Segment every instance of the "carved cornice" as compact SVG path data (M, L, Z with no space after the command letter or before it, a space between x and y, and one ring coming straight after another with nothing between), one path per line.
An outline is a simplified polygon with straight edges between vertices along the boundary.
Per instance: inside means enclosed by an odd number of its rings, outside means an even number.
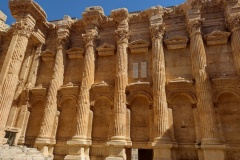
M30 93L30 102L33 103L34 101L39 99L43 101L44 103L47 93L47 89L46 88L42 88L42 86L37 86L39 87L36 87L31 90L30 91L31 95Z
M131 51L131 53L148 53L148 49L150 45L151 44L147 41L143 40L137 40L135 41L134 41L130 43L129 42L129 47Z
M37 3L32 0L10 0L9 3L9 7L14 18L19 19L17 18L21 17L27 13L29 13L33 16L35 20L40 21L46 21L46 18L47 16L45 12Z
M59 89L58 94L58 106L60 106L64 101L70 99L74 99L77 103L77 99L79 98L77 98L79 94L79 86L74 86L74 85L70 83L71 84L64 85Z
M43 61L54 61L54 57L55 55L54 51L48 49L44 51L43 51L41 55Z
M86 30L86 33L84 34L82 34L83 39L85 43L85 46L86 48L90 46L94 46L96 44L94 44L96 40L98 37L98 30L96 27L93 29Z
M228 40L229 37L231 33L229 32L220 31L216 30L218 31L213 31L213 32L204 36L205 39L207 43L207 45L222 45L227 44Z
M98 6L92 6L94 7L90 7L86 8L85 12L82 13L83 19L87 26L91 28L97 26L99 26L104 16L104 12L102 7Z
M84 53L84 49L79 47L76 47L72 48L66 51L68 55L69 59L74 59L83 58Z
M152 39L162 39L165 32L165 24L162 24L158 25L152 25L150 28L151 35Z
M98 56L113 56L116 48L115 46L110 44L104 43L104 44L100 46L97 48L98 54Z
M167 87L168 89L173 88L192 88L194 84L194 81L192 80L179 77L178 78L170 80L167 81Z
M173 36L168 38L164 40L164 43L168 46L166 47L170 50L175 49L179 49L186 48L188 40L188 37L184 36L175 35L177 36Z
M129 31L126 29L119 29L115 31L115 35L116 37L117 43L128 43L128 41L130 37Z

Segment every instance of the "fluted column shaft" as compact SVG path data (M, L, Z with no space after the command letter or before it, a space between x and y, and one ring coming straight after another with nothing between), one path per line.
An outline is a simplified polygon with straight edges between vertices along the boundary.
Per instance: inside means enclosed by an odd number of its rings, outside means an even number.
M84 61L84 65L83 76L81 85L79 98L77 110L77 129L74 138L85 140L87 139L88 127L89 123L90 103L90 94L89 92L93 83L94 83L95 61L95 50L94 46L96 38L97 38L98 32L97 28L96 28L85 31L87 33L82 35L86 43L85 48L86 48Z
M26 17L21 20L21 21L16 23L15 29L7 55L6 64L4 61L3 69L7 70L6 74L2 69L1 77L1 81L3 82L1 87L0 108L0 128L4 128L6 124L9 113L15 93L16 88L19 82L19 77L18 77L21 67L22 62L24 58L28 42L34 26L35 25L35 21L30 17Z
M197 106L199 111L200 123L202 134L202 139L203 143L213 142L217 142L217 138L214 108L212 98L212 93L211 86L207 70L206 54L205 50L201 33L201 26L202 20L200 19L198 20L190 20L188 24L190 35L190 48L192 63L192 67L193 73L196 83L196 92L198 101Z
M114 110L114 123L115 121L114 128L114 134L112 138L112 140L126 140L126 119L127 115L126 108L126 98L125 89L128 83L128 64L127 62L128 58L127 54L128 38L129 38L127 29L119 29L117 30L116 31L117 47L116 64L116 76L115 81Z
M156 141L160 141L169 139L168 134L168 110L166 96L165 84L166 82L165 67L165 63L163 47L163 42L164 26L162 25L153 25L155 26L151 26L152 38L152 62L153 90L153 99L154 105L153 103L154 117L154 128L156 128L155 135L155 139Z
M239 27L237 28L236 28L232 30L231 43L232 48L233 52L233 56L236 69L238 75L240 75L240 27Z
M44 113L42 122L38 138L51 139L52 137L52 130L54 127L54 119L57 113L57 92L59 88L63 85L64 73L64 67L66 56L66 46L68 42L68 35L67 33L63 35L58 35L57 44L57 50L55 58L54 71L53 76L48 89L47 95L47 99L45 105Z

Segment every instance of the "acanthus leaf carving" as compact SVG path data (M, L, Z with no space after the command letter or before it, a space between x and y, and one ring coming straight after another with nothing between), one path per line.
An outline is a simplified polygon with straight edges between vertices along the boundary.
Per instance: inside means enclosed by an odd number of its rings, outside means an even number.
M238 29L240 29L240 12L239 14L233 15L231 15L227 16L226 21L226 26L232 31Z
M118 43L127 43L129 38L130 38L129 32L128 29L119 29L115 31L116 39Z
M159 25L158 23L157 25L153 25L150 27L150 31L151 33L152 39L156 39L163 38L163 36L165 32L165 24L161 24Z
M30 37L32 33L34 28L33 27L33 26L27 23L26 20L21 20L23 21L17 22L13 25L15 25L15 30L13 34L16 35L24 36L28 38Z
M84 34L82 34L83 39L85 43L85 47L87 48L89 46L94 46L94 43L95 41L98 37L98 30L99 29L96 28L92 29L86 30L86 33Z
M197 33L201 33L201 29L202 21L203 23L204 19L199 18L197 19L189 20L189 22L187 24L187 28L190 34L191 37L192 35Z

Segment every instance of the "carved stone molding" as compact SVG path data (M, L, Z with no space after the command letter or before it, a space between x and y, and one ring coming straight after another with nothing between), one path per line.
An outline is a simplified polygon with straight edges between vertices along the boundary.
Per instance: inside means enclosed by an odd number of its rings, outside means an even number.
M66 51L66 52L68 55L69 59L77 59L85 57L84 56L84 49L79 47L75 47L73 48L72 48Z
M234 87L234 88L238 86L240 86L240 81L239 77L222 77L218 78L212 79L213 85L214 88L223 87Z
M220 31L216 30L218 31L213 31L213 32L204 36L205 39L207 43L207 45L222 45L227 44L228 40L229 37L231 33L230 32L226 32Z
M36 87L31 90L30 91L30 103L32 103L36 100L41 99L39 100L45 101L46 100L47 90L46 88L42 88L42 86L37 86L39 87Z
M124 29L128 30L128 16L129 14L127 9L125 8L119 8L121 9L112 10L111 15L111 16L115 22L116 21L118 24L118 29Z
M168 38L164 40L164 43L168 46L166 47L170 50L175 49L181 49L186 48L188 40L188 37L184 36L180 36L176 35L177 36L173 36Z
M185 89L189 88L193 88L194 82L193 80L183 78L179 77L178 78L170 80L167 81L167 88L171 90L173 88L187 88Z
M150 44L148 41L144 40L138 40L134 41L130 43L129 42L129 47L131 51L131 53L148 53L148 51Z
M71 84L66 84L68 85L64 85L59 89L58 94L58 106L62 104L65 100L70 99L74 99L77 103L77 99L79 98L77 98L79 94L79 86L75 86Z
M237 30L235 29L240 29L240 13L238 13L236 14L228 15L226 18L226 26L232 31Z
M113 104L114 100L114 87L111 85L103 81L104 82L101 82L97 84L96 83L92 85L91 91L90 92L91 102L91 106L94 106L94 103L97 98L101 96L109 97L107 98L110 99Z
M104 44L100 46L97 48L98 54L98 56L113 56L116 48L115 46L110 44L104 43Z
M55 57L55 55L54 51L48 49L44 51L43 51L41 55L43 61L54 61Z
M103 8L100 6L92 6L94 7L89 7L84 10L86 11L82 13L83 19L87 25L87 26L91 28L91 27L95 26L99 26L103 18L104 14Z

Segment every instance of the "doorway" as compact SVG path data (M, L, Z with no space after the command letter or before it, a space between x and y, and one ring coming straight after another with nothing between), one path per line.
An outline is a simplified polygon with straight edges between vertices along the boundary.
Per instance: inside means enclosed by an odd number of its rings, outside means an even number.
M130 149L126 149L127 160L152 160L153 158L153 150L151 149L134 149L128 148Z

